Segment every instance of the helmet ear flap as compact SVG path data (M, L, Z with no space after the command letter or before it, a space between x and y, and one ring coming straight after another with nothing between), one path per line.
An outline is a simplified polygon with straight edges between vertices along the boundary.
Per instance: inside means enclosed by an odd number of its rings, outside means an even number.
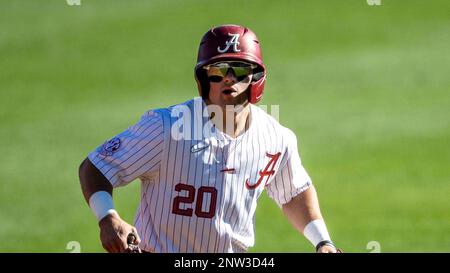
M256 72L253 76L252 80L251 87L249 94L249 102L253 104L255 104L260 101L262 97L266 78L266 75L264 71L259 71L261 72Z
M249 102L253 104L255 104L260 101L262 97L265 83L266 77L265 69L263 67L259 66L255 68L253 73L250 92L249 93Z

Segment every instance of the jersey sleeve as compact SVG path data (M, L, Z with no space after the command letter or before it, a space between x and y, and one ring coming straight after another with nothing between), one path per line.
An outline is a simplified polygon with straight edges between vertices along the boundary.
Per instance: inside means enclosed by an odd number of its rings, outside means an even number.
M268 196L276 202L279 207L289 202L293 198L307 189L312 185L312 181L301 162L297 147L297 139L294 133L288 130L288 142L287 151L283 160L280 165L280 170L276 173L274 178L271 183L268 184L267 191Z
M138 178L143 177L147 173L159 170L164 142L164 129L161 115L157 112L153 111L149 111L143 115L138 123L130 127L103 144L89 154L88 158L99 171L109 180L113 187L123 186Z

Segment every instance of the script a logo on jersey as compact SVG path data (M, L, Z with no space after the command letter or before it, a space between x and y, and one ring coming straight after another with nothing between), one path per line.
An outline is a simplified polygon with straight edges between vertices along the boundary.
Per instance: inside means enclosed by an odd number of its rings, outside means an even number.
M270 160L262 171L259 171L259 178L256 183L252 184L250 184L250 182L248 178L245 182L246 188L250 190L252 190L258 187L261 183L264 177L266 177L266 180L265 185L267 185L268 180L275 172L274 168L281 154L281 152L279 152L275 154L270 154L266 151L266 157L267 155L270 159Z
M116 151L120 148L121 140L117 137L114 138L108 141L103 144L99 153L105 156L110 156Z
M234 52L239 52L242 50L238 49L239 44L240 44L238 40L240 35L241 34L236 34L228 33L228 34L231 38L230 40L226 41L226 45L224 49L221 49L219 45L218 47L217 50L219 53L224 53L228 51L231 46Z

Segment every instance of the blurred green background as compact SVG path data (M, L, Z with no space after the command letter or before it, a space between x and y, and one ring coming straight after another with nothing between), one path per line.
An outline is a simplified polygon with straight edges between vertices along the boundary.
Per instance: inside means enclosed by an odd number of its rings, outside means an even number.
M262 105L280 104L280 123L296 131L301 157L318 190L322 210L335 243L348 252L370 252L369 241L379 242L382 252L450 252L450 122L450 1L381 0L381 6L369 6L366 0L252 1L176 1L172 0L132 1L81 1L81 6L69 6L65 0L31 1L0 0L0 9L0 252L68 252L67 243L78 240L82 252L102 252L96 220L82 198L78 180L78 165L91 150L135 122L148 109L176 104L197 95L193 72L200 37L212 26L227 23L243 24L254 30L260 39L269 74ZM256 227L256 244L251 252L312 252L312 246L293 229L275 204L264 194L257 210ZM138 201L139 182L115 191L116 205L125 220L132 221Z

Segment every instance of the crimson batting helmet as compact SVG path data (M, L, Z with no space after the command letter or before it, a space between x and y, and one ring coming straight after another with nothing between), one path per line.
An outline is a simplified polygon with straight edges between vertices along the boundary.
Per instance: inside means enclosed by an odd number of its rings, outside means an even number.
M209 82L207 78L206 71L202 68L206 65L225 60L239 60L249 62L257 65L253 72L253 77L249 89L249 102L255 104L262 98L266 76L266 71L265 66L262 60L262 55L258 39L253 31L245 27L234 25L222 25L211 29L204 35L200 43L198 53L197 64L195 67L195 76L200 94L204 99L208 98L209 90Z

